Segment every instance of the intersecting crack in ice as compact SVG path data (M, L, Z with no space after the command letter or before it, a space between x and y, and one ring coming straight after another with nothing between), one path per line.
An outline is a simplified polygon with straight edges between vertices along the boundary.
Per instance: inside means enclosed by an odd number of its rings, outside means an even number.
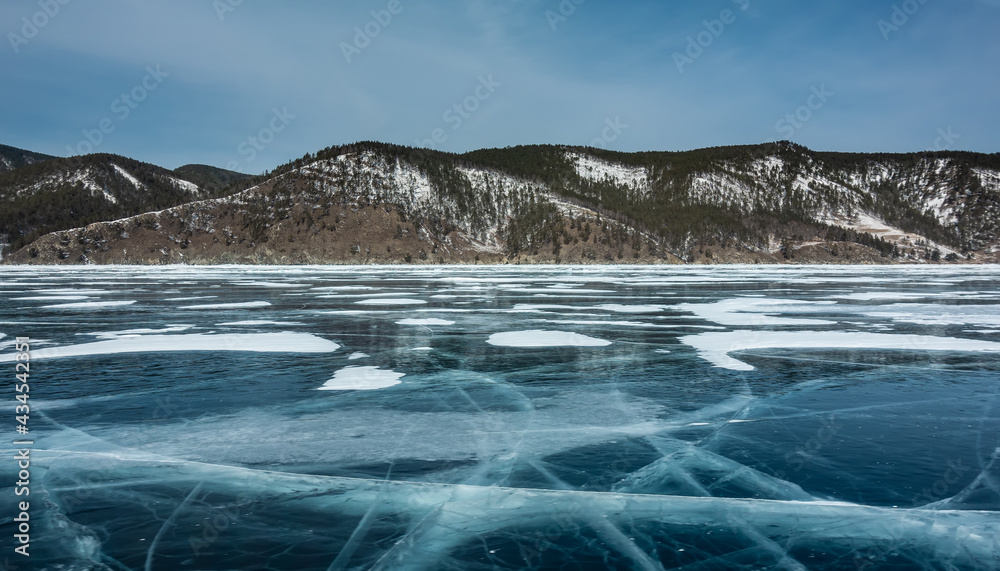
M972 482L953 496L925 505L924 509L968 509L968 504L975 502L988 505L996 505L1000 498L1000 448L996 448L993 452L988 463L975 478Z
M1000 445L993 450L988 463L980 464L980 471L973 481L953 496L930 503L923 507L930 509L974 509L981 506L991 508L1000 505ZM1000 389L996 389L993 396L985 406L979 422L980 430L976 432L977 449L982 448L982 439L988 432L984 425L990 413L1000 401ZM950 484L947 472L941 477L945 484ZM957 471L957 467L948 468Z
M202 483L199 482L184 499L173 512L167 520L165 521L149 546L145 563L144 571L151 571L153 564L156 547L166 531L172 526L177 517L187 506L198 493L201 489Z
M991 567L1000 555L1000 538L994 533L1000 523L1000 514L992 512L876 508L843 502L769 500L629 494L572 490L548 490L358 479L255 471L243 480L232 475L249 469L196 463L129 460L130 470L153 471L166 480L200 479L207 489L246 486L265 490L271 502L281 502L283 496L306 511L362 517L369 512L386 515L408 513L422 522L380 558L374 569L392 568L396 564L418 569L435 569L453 548L467 541L508 527L532 525L571 508L589 525L603 526L592 522L607 519L608 524L645 521L687 527L745 526L745 533L771 550L781 551L779 541L794 539L799 546L845 544L864 547L886 541L908 546L934 561L949 561L962 566ZM652 561L633 552L634 564ZM310 490L308 502L300 495L300 490Z
M301 508L303 490L310 490L308 510L321 514L342 514L363 518L330 568L345 568L351 559L350 545L359 546L375 517L407 513L413 522L406 534L374 563L373 569L406 568L437 569L458 546L506 528L530 526L549 521L553 513L568 513L629 558L635 568L660 569L662 565L634 545L621 531L621 525L644 521L683 526L723 526L735 530L780 563L778 568L803 569L801 563L790 557L782 541L808 542L818 546L841 543L876 546L885 541L923 547L929 557L946 557L964 564L985 564L1000 553L990 529L1000 523L1000 515L989 512L958 512L873 508L840 502L817 501L794 485L760 473L731 460L672 439L648 437L664 458L633 472L608 492L573 490L532 455L513 454L542 473L557 489L510 488L488 484L496 481L496 472L481 484L431 483L298 475L158 458L152 454L122 449L114 453L123 472L148 473L154 480L199 481L214 489L233 488L233 471L248 475L238 483L279 502L288 501ZM729 480L778 500L713 498L710 487L692 490L704 498L642 493L648 484L675 478L693 481L690 471L715 472L719 482ZM74 445L75 453L46 452L39 456L40 462L68 461L82 468L86 466L87 448ZM708 408L707 416L743 409L753 400L743 397ZM478 473L485 476L499 464L511 465L511 456L485 462ZM687 415L676 422L686 422L700 415ZM407 434L398 441L405 445Z
M38 409L58 414L72 429L55 423L39 428L32 464L39 486L60 502L46 514L67 525L44 537L46 543L80 542L80 559L92 558L114 569L140 568L154 556L157 568L442 569L551 568L711 569L889 568L1000 569L1000 457L996 417L995 358L945 354L925 368L926 375L899 366L821 367L831 361L797 358L763 374L738 375L706 368L678 337L694 328L729 329L738 321L778 330L721 333L739 341L713 347L714 357L741 368L749 366L727 352L742 350L749 339L816 341L817 345L781 342L771 359L789 359L786 349L840 347L837 334L889 343L918 338L931 344L899 348L919 351L966 351L967 339L931 336L993 321L998 306L963 302L945 307L828 301L871 281L923 290L947 285L942 300L974 281L976 291L994 289L995 269L451 269L472 276L478 298L441 291L418 280L441 280L443 269L371 270L371 279L393 293L309 297L317 306L297 311L283 293L230 285L233 276L299 277L302 269L163 270L197 278L170 295L206 293L203 275L225 282L208 287L233 287L224 300L237 303L268 297L277 306L260 320L234 321L247 327L288 325L293 318L300 331L332 332L350 339L363 363L407 372L407 384L386 391L315 392L349 356L328 355L269 359L260 355L246 361L282 362L258 371L226 369L226 358L210 378L186 379L172 371L177 355L148 355L149 373L124 372L108 383L70 360L45 364L66 380ZM540 319L563 320L610 344L605 349L493 349L484 341L494 332L533 328ZM169 321L132 317L162 302L142 287L127 297L142 300L128 311L107 312L115 337L166 332ZM193 558L186 534L205 530L206 511L240 504L240 523ZM521 306L541 317L510 312L532 290L549 283L581 284L572 291L547 288L558 304ZM807 448L816 426L830 415L844 427L821 451ZM169 393L182 400L182 413L149 421L152 398ZM323 283L357 282L359 269L313 269ZM77 332L52 319L44 331L54 342L73 343ZM430 344L419 329L441 324L447 334L435 336L432 355L411 353L410 348ZM907 500L937 475L948 484L922 502ZM410 320L436 311L462 316L457 326ZM433 300L409 307L366 307L355 300ZM713 310L729 327L717 326L676 310L687 300L710 322ZM929 335L885 335L879 338L844 332L851 326ZM108 346L63 345L52 350L103 354ZM576 295L605 282L614 294L579 300ZM221 325L187 310L184 319L207 331ZM796 331L851 314L831 332ZM787 475L781 457L803 459L810 467ZM951 459L968 472L959 483L946 471ZM493 287L506 280L525 284L520 292ZM643 313L641 321L607 318L615 313ZM190 338L202 350L222 337ZM815 301L769 300L767 296L801 297ZM841 500L916 508L869 507ZM185 505L190 490L200 484L200 493Z
M816 499L797 485L762 473L739 463L686 443L660 439L656 444L657 450L664 454L662 458L634 472L612 487L612 491L624 493L648 493L673 495L666 491L672 489L675 493L683 491L683 495L702 496L714 496L713 487L733 482L743 489L752 491L758 497L794 501L812 501ZM709 477L715 481L707 489L691 473L695 471L699 472L702 478Z

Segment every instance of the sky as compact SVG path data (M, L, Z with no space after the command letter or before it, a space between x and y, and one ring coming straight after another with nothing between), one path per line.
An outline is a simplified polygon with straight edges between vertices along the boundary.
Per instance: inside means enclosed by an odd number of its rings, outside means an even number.
M457 152L523 144L588 145L623 151L673 150L790 140L816 150L856 152L904 152L945 149L997 153L1000 128L1000 0L850 0L803 2L799 0L606 1L598 0L364 0L356 2L232 0L4 0L0 5L0 110L0 143L59 156L105 151L172 168L195 162L256 174L329 146L372 140Z

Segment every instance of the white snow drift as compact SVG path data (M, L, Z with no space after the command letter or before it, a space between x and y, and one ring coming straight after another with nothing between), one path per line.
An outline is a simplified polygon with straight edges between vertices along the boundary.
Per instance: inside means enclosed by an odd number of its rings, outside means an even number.
M856 332L828 332L806 331L787 332L775 331L734 331L730 332L713 332L681 337L682 342L696 349L701 357L718 367L742 371L754 370L753 366L728 356L731 352L754 349L865 349L935 351L1000 352L1000 343L977 340L919 335L902 335Z
M317 390L374 390L391 387L400 384L400 379L406 374L388 370L384 370L374 366L349 366L337 371L332 379L328 381Z
M283 332L279 333L210 335L203 334L131 336L85 344L61 346L35 350L31 354L32 359L47 359L96 355L105 355L127 353L159 352L222 351L309 353L324 353L336 351L340 346L336 343L310 334ZM9 362L14 360L14 354L0 356L0 362Z
M497 333L490 336L487 343L494 346L513 347L566 347L570 346L585 347L604 347L612 344L612 342L571 332L538 330Z

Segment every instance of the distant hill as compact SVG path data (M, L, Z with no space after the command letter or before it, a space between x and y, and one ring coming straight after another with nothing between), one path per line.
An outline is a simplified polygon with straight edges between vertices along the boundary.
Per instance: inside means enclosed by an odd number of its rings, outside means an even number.
M0 251L3 244L13 251L50 232L167 208L195 200L222 195L226 191L223 187L203 188L198 183L160 167L108 153L66 158L54 158L41 162L34 162L0 174Z
M237 172L207 165L195 164L191 164L174 169L173 172L177 177L194 183L203 189L210 190L219 190L228 188L234 183L252 178L252 176Z
M94 208L85 218L105 217L106 222L73 229L64 218L49 224L65 226L32 242L22 239L4 263L448 263L459 262L556 263L900 263L1000 261L1000 154L937 152L905 154L853 154L816 152L788 142L671 152L620 153L591 148L559 146L528 146L482 150L460 155L373 142L327 148L287 164L264 177L243 178L211 197L175 182L179 175L142 166L156 192L139 192L111 171L138 167L119 157L101 156L66 173L61 184L76 184L75 196L92 196ZM44 176L41 169L36 177L27 177L17 186L0 176L0 195ZM118 211L100 189L116 180ZM47 208L58 196L40 198L33 208ZM90 172L94 185L77 180L81 172ZM111 164L99 180L91 170ZM195 174L217 172L209 167L193 167ZM112 220L108 213L133 211Z
M56 157L4 145L0 145L0 173L4 172L39 162L56 158Z

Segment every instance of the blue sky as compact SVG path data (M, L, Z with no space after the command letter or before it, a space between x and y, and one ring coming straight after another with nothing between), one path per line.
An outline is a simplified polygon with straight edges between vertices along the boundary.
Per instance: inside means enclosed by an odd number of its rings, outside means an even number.
M790 139L817 150L905 152L943 148L999 152L1000 0L852 0L809 2L786 0L635 1L567 0L367 0L354 2L231 0L6 0L0 6L4 42L0 47L0 143L62 156L88 150L117 153L172 168L194 161L256 173L331 145L371 139L459 152L478 148L540 143L596 145L619 150L674 150Z

